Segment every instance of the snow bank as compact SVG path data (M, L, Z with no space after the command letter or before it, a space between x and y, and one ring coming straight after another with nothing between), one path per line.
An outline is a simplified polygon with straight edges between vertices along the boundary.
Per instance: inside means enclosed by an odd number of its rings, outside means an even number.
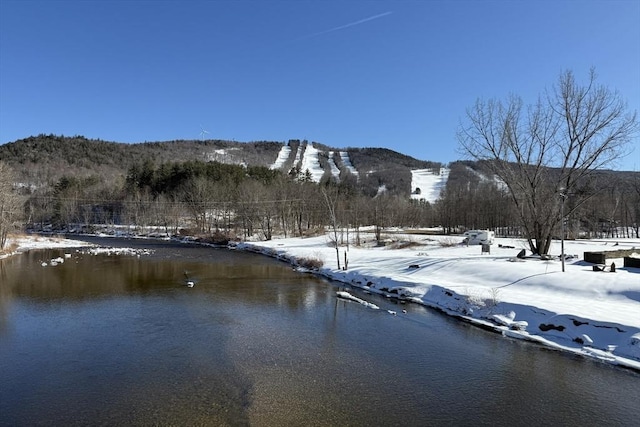
M339 270L335 264L335 249L330 247L326 237L278 239L266 242L238 244L238 248L266 254L295 263L296 259L316 256L330 261L315 272L331 279L389 297L406 300L435 308L445 313L514 338L529 340L553 348L640 370L640 270L618 267L615 272L594 272L590 265L580 260L580 256L566 261L566 272L562 273L560 260L543 260L531 257L521 261L514 256L525 246L523 240L497 239L490 255L482 254L480 246L450 245L453 236L405 237L413 243L402 250L382 247L348 247L349 270ZM566 253L580 254L585 251L605 250L613 242L599 241L564 242ZM640 241L619 241L619 247L640 246ZM559 241L552 245L552 252L559 253ZM340 249L341 260L347 247Z
M79 248L81 249L76 249L76 253L88 255L109 255L140 256L153 254L155 250L144 248L110 247L105 247L82 241L64 238L33 235L7 239L9 240L7 246L16 246L17 250L3 257L17 254L31 250L50 249ZM72 253L65 253L63 257L57 257L50 260L41 262L43 267L62 264L68 259L72 257Z
M339 291L335 294L340 298L345 299L356 302L365 306L376 310L380 307L376 305L354 296L351 294L345 291Z
M51 236L21 236L19 237L9 237L6 244L6 248L15 247L18 249L10 253L0 254L0 259L23 252L36 249L54 249L59 248L82 247L93 246L86 242Z

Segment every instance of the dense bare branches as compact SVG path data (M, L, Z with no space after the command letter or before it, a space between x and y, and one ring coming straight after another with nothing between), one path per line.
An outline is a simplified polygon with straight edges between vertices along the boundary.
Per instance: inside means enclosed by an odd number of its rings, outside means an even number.
M586 86L579 85L570 71L561 74L556 85L534 104L525 107L518 96L510 96L504 103L496 100L478 101L467 113L466 122L459 128L458 139L463 153L477 160L486 160L496 175L504 182L517 208L532 251L543 254L548 252L554 228L560 220L559 194L569 194L576 199L572 206L577 208L592 195L577 190L598 170L612 164L624 151L637 132L636 114L627 114L625 104L618 93L595 83L596 77L592 69Z
M557 144L558 157L567 188L577 180L595 170L603 168L615 163L616 159L625 154L626 147L637 130L636 113L630 114L626 112L627 106L618 93L595 83L596 73L591 69L588 85L579 86L571 72L566 72L561 76L559 83L548 97L548 102L555 115L564 119L560 140Z

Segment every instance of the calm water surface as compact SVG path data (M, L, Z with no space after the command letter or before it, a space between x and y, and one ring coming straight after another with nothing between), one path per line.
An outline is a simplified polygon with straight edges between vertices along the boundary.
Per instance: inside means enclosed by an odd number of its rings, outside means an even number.
M145 256L88 255L69 250L34 251L0 261L0 425L481 425L637 425L640 415L640 375L501 337L458 322L420 306L404 305L353 290L355 295L400 313L396 316L335 298L337 284L295 272L287 265L259 255L159 242L103 240L104 245L153 248L155 253ZM61 265L42 267L41 263L66 253L74 255ZM184 271L197 282L193 288L184 287Z

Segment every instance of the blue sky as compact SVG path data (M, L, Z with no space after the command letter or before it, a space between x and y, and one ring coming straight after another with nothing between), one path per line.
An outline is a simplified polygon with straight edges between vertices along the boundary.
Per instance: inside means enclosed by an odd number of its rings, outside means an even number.
M640 2L636 0L483 1L451 0L236 1L52 0L0 0L0 144L42 133L77 135L117 142L133 142L198 139L202 126L211 138L241 141L305 139L336 147L387 147L423 160L449 162L459 158L455 134L460 120L477 98L504 98L513 92L532 103L541 91L552 86L562 71L570 69L584 82L591 67L596 69L599 82L619 91L632 110L640 111ZM640 170L640 140L634 140L634 152L622 160L618 169Z

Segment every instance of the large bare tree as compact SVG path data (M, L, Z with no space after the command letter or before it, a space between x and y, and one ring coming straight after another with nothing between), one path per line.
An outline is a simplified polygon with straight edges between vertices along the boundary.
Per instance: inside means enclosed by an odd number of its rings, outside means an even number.
M499 179L504 182L516 206L520 221L533 253L548 254L554 231L561 220L564 199L572 197L570 206L575 209L587 200L590 194L579 191L597 170L611 166L620 157L626 154L628 145L637 135L636 113L628 113L626 104L619 93L597 83L593 68L585 85L577 83L571 71L562 72L552 89L544 92L535 104L525 106L519 97L511 96L503 102L498 100L478 101L467 112L466 118L461 124L458 134L458 139L462 153L476 160L485 161ZM565 216L571 213L565 210Z

